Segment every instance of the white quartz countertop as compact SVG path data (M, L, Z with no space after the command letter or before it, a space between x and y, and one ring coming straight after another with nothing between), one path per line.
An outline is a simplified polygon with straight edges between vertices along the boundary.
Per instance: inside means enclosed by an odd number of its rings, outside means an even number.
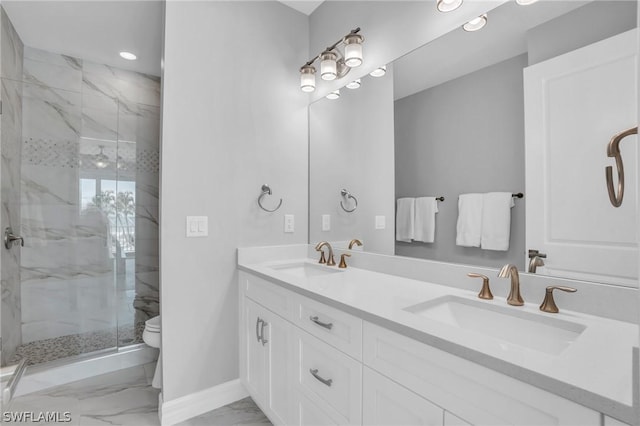
M326 268L309 259L298 259L245 264L239 262L240 269L260 276L288 289L360 317L365 320L387 328L538 387L628 423L634 424L632 355L634 346L638 346L638 325L565 310L557 314L542 313L536 304L527 303L520 307L509 306L504 298L496 297L492 300L480 300L476 293L448 286L350 267L339 272L307 277L278 269L284 265L307 263ZM498 337L464 329L409 312L405 308L444 296L453 296L540 316L542 322L549 317L584 326L584 330L573 343L559 353L551 354L540 350L511 343Z

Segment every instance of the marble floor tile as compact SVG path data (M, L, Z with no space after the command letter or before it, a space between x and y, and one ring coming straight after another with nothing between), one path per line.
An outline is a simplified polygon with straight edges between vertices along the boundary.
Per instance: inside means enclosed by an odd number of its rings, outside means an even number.
M150 382L156 363L125 369L45 390L16 398L6 407L7 411L40 413L46 411L63 413L69 412L72 420L66 423L28 422L18 423L22 425L55 425L60 424L78 426L98 426L102 425L119 426L159 426L158 409L158 390L151 387ZM178 424L182 426L220 426L243 425L271 426L270 422L250 397L241 400Z

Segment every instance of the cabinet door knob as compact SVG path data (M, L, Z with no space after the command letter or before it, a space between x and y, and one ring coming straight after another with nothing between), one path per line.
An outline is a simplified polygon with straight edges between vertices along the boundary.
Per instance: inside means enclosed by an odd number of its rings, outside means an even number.
M320 321L318 316L310 316L310 320L316 324L320 326L329 330L331 330L333 326L333 323L325 323Z
M318 373L318 369L311 369L309 370L313 377L315 378L322 383L329 387L332 385L332 379L325 379L321 377Z

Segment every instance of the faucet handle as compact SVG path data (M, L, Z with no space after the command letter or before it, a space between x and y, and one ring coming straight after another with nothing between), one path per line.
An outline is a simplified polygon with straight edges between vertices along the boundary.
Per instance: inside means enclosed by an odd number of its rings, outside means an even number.
M493 298L489 285L489 279L490 278L485 275L480 274L476 273L468 273L467 275L468 277L477 278L481 278L483 279L483 283L482 288L478 295L479 298L488 300L492 300Z
M351 254L346 253L342 253L341 256L340 262L338 267L341 268L347 268L346 260L345 258L347 257L351 257Z
M555 303L553 295L553 290L557 289L563 291L572 293L577 291L577 289L571 287L561 286L548 286L546 289L545 298L540 306L540 310L544 312L553 313L558 313L559 309Z

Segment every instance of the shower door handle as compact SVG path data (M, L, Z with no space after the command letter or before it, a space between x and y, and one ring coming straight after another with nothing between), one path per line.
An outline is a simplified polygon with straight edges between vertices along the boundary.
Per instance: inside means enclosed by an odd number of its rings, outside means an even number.
M24 241L23 237L18 236L14 234L11 227L7 227L5 230L4 235L4 244L7 249L11 249L11 248L14 244L14 242L19 241L20 241L21 248L22 247L24 247Z

